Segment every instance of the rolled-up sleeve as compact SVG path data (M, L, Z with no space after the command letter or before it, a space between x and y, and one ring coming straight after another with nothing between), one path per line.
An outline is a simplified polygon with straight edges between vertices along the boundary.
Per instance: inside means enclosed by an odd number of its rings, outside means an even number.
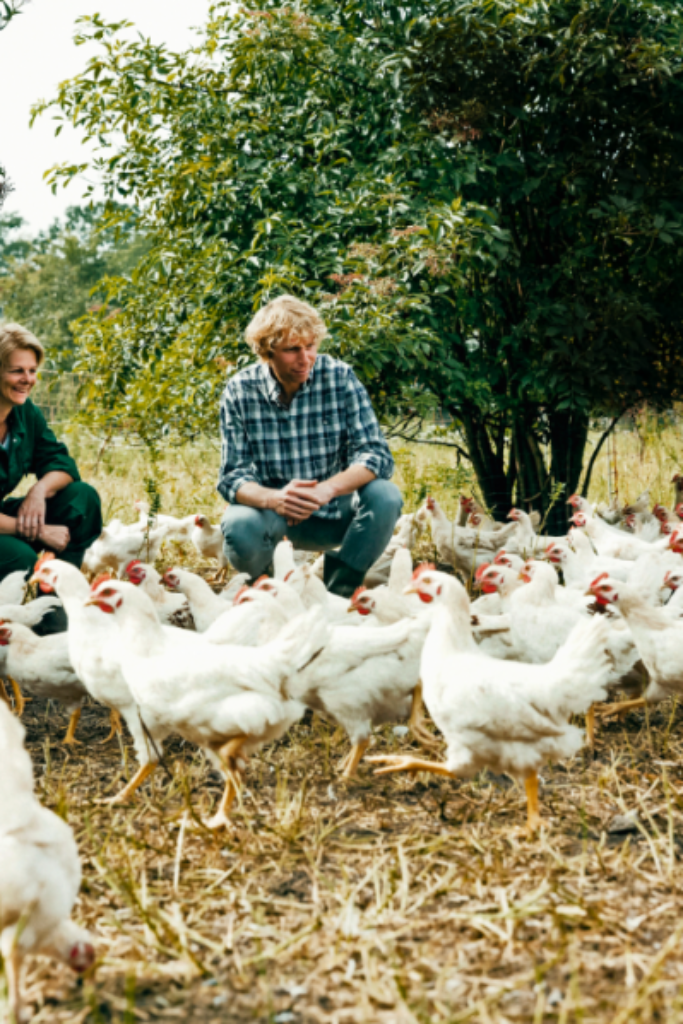
M80 481L80 477L76 463L70 455L65 444L59 441L48 425L43 414L37 407L33 406L31 411L33 415L33 451L29 471L40 479L50 472L57 471L65 472L75 481Z
M221 464L217 490L228 503L235 504L237 492L247 482L261 483L253 459L237 400L228 387L224 393L221 403L220 412L221 446Z
M349 368L347 380L346 396L348 441L348 465L362 465L375 474L378 479L390 479L394 470L394 461L371 404L367 391L353 372Z

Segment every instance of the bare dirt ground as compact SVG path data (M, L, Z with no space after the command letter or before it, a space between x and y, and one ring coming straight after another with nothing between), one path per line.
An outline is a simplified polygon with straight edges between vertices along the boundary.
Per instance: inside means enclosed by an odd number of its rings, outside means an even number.
M55 1024L273 1022L277 1024L390 1024L446 1022L679 1022L683 1016L683 909L681 858L683 839L683 715L671 702L601 729L595 752L543 772L542 804L549 827L531 841L515 830L525 822L524 793L504 777L452 783L433 776L374 778L370 766L362 764L357 781L343 782L336 769L348 746L343 734L316 716L306 720L279 743L252 759L232 831L215 836L200 826L223 789L199 752L177 740L168 743L165 770L159 769L130 806L111 809L95 801L116 791L135 768L128 740L103 743L109 719L104 708L86 706L77 734L82 744L69 750L60 745L67 718L60 710L32 700L24 714L40 799L71 822L81 850L85 882L77 915L98 937L99 965L95 976L77 984L66 969L34 960L28 984L38 1010L35 1021ZM375 751L408 750L410 743L387 727L375 737ZM615 816L636 813L615 832Z

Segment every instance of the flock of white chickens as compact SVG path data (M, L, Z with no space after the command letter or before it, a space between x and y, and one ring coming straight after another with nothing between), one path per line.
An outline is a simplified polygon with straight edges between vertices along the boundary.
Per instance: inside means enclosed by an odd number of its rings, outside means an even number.
M632 507L595 511L583 497L572 496L574 526L565 537L539 536L535 517L513 508L508 525L493 522L472 498L461 498L458 521L451 522L431 496L417 513L402 517L390 545L350 601L328 593L320 579L321 563L298 561L287 539L275 549L273 575L248 584L237 576L218 594L201 575L176 567L160 575L153 566L165 539L192 541L203 556L215 558L220 576L227 572L220 532L204 516L158 517L150 528L144 505L137 524L110 523L85 557L86 574L48 554L39 561L32 579L44 593L25 603L26 582L16 573L0 583L0 672L14 692L14 716L6 685L0 703L0 859L0 942L15 1019L26 1019L20 976L23 955L33 952L55 956L82 972L95 963L94 939L70 920L81 880L78 853L69 826L37 802L20 720L25 694L60 701L71 715L64 743L74 742L81 705L87 696L111 710L112 734L125 722L137 756L137 771L107 802L126 803L160 762L165 738L173 733L200 747L225 780L224 793L207 828L225 828L251 754L281 736L311 708L344 727L351 747L341 769L347 778L356 772L378 724L406 720L418 745L435 752L442 746L423 721L422 701L447 746L442 762L407 754L368 757L378 774L425 770L452 777L468 777L484 768L509 774L526 785L529 833L539 828L538 769L546 762L574 757L585 741L572 717L585 714L590 744L596 719L683 691L683 507L650 509L645 495ZM452 567L457 575L424 564L413 571L411 549L428 523L439 561ZM31 629L58 598L67 610L68 631L40 638ZM626 690L633 699L595 708L617 689ZM466 586L484 592L471 602Z

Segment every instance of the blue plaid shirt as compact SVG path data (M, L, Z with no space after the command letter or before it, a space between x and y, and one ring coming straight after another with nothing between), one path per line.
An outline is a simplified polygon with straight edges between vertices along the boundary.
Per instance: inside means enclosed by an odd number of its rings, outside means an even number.
M348 365L322 353L317 358L309 378L297 391L289 408L283 403L280 386L267 363L259 362L244 369L229 380L222 398L220 410L222 453L218 492L230 503L235 503L238 490L249 481L278 490L293 479L326 480L352 465L363 465L378 478L389 479L393 473L394 462L373 410L366 390ZM322 518L339 519L342 513L336 498L315 513Z

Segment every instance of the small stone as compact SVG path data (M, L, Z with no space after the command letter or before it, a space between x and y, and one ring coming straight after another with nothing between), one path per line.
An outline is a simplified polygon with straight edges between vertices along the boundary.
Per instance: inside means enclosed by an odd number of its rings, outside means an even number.
M640 820L636 811L630 811L625 814L617 814L612 818L607 827L608 834L637 833L640 829Z
M330 784L327 789L327 796L330 801L335 802L338 800L336 793L332 784Z
M392 728L393 733L396 737L400 738L404 737L408 734L409 730L408 726L402 725L398 725Z
M564 998L562 991L558 988L553 988L549 994L547 1000L547 1005L551 1007L557 1006L563 1002Z

